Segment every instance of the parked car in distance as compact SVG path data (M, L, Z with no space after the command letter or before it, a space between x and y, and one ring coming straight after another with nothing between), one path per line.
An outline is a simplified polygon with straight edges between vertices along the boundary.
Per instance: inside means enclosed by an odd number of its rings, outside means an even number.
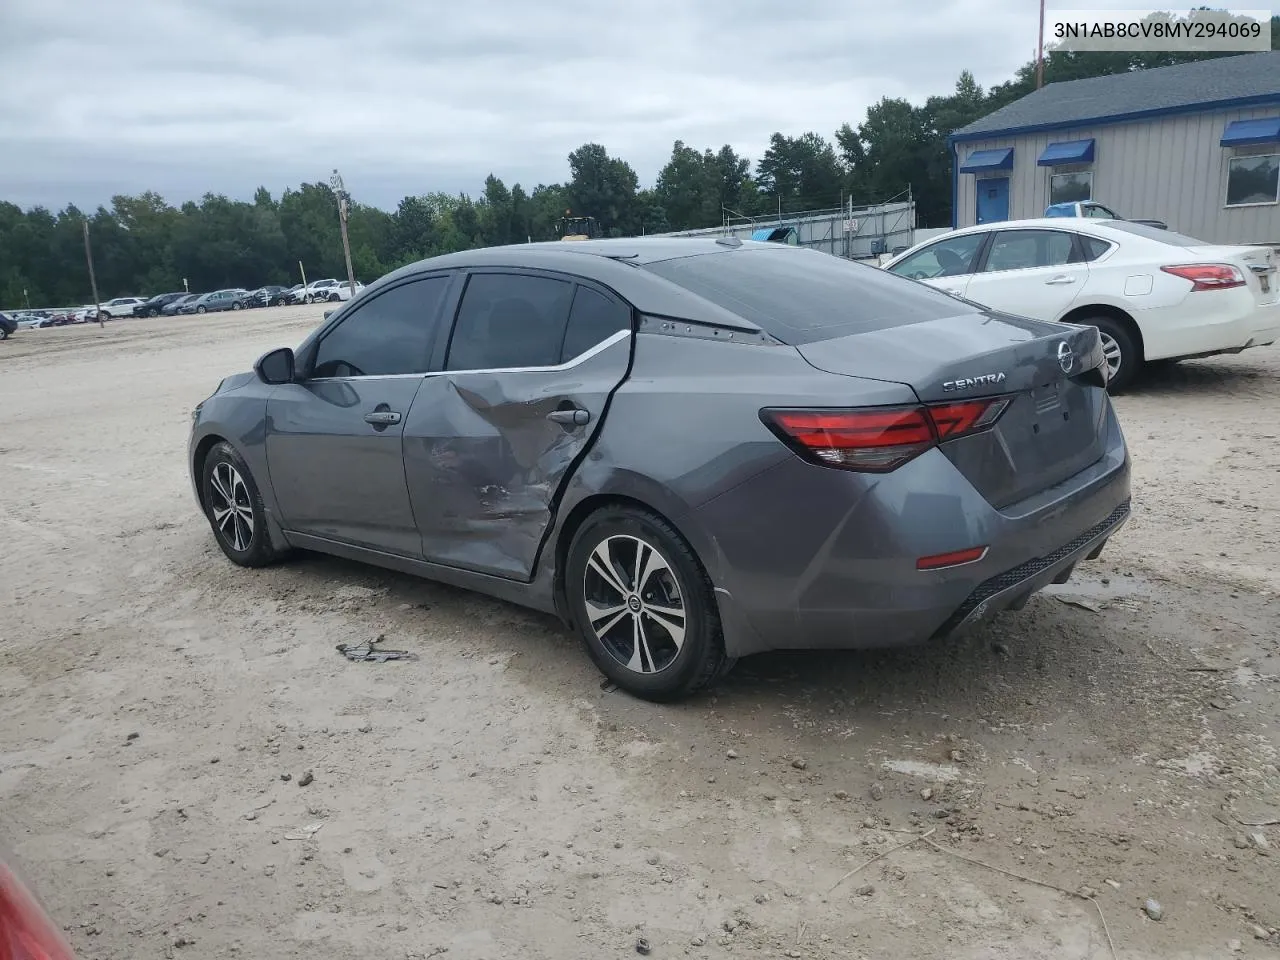
M1162 229L1168 229L1168 224L1160 220L1124 218L1099 202L1093 201L1078 201L1049 205L1044 212L1044 218L1057 218L1062 217L1119 220L1147 225Z
M295 294L295 302L309 303L330 301L335 302L349 300L352 295L349 282L329 278L315 281ZM357 281L356 286L357 293L364 289L364 285Z
M267 285L259 288L251 293L256 306L263 307L271 305L273 298L278 298L280 294L284 293L287 288L279 285Z
M160 315L166 305L189 294L180 291L156 295L134 306L132 313L134 317L155 317Z
M271 295L266 306L275 306L295 303L294 296L298 291L303 289L303 284L294 284L294 285Z
M1280 292L1274 251L1264 246L1216 246L1170 231L1123 220L1052 218L987 224L954 231L912 248L886 264L884 269L1002 312L1043 320L1090 325L1099 329L1108 361L1109 382L1112 393L1124 390L1140 376L1146 364L1232 353L1273 343L1280 337Z
M165 316L171 316L179 314L183 312L183 307L189 305L193 308L191 312L194 312L194 307L195 301L199 299L200 294L184 294L166 304L161 309L161 314Z
M1071 576L1078 563L1097 556L1130 514L1129 455L1105 386L1103 347L1097 329L1001 314L867 265L789 245L722 238L635 238L526 244L453 253L401 268L335 310L300 346L269 351L247 372L229 375L194 411L187 462L198 502L224 555L242 567L266 566L295 546L367 561L553 612L575 626L595 664L620 687L649 700L676 699L711 683L739 657L771 649L896 646L940 640Z
M13 318L17 324L18 328L31 329L46 328L54 326L52 319L47 317L35 314L26 313L24 314L15 314Z
M145 298L135 297L118 297L107 301L101 304L101 309L106 316L112 318L133 316L135 307L146 302Z
M249 292L241 288L227 288L198 296L194 301L181 307L179 312L201 314L212 312L244 309L244 299Z
M0 312L0 340L8 339L18 328L17 322L7 314Z
M327 300L330 292L338 283L337 279L328 278L311 282L302 292L301 301L308 304L321 300Z

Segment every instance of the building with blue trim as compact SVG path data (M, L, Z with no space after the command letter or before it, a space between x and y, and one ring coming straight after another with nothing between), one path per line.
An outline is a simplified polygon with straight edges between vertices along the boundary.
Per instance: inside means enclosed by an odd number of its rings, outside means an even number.
M1162 220L1172 229L1214 243L1280 242L1280 51L1270 51L1048 85L953 133L949 139L953 160L953 227L1042 216L1049 204L1092 199L1126 217Z

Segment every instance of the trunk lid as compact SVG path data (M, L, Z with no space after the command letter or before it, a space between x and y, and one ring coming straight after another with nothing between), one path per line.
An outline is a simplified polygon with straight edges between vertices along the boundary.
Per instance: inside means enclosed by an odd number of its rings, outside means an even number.
M1025 319L990 311L977 311L944 318L809 343L796 347L809 364L826 372L909 385L923 403L947 403L976 397L1007 396L1012 401L996 424L988 430L942 443L939 448L991 504L999 509L1057 484L1099 460L1105 452L1107 398L1101 375L1102 347L1095 328Z
M1206 246L1184 248L1186 253L1196 262L1227 263L1238 267L1245 275L1247 287L1254 296L1255 302L1260 306L1273 304L1280 300L1280 275L1277 271L1277 251L1268 245L1204 245Z

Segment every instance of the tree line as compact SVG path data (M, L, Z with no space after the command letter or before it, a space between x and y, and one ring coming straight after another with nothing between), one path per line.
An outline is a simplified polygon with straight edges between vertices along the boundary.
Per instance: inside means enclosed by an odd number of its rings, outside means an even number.
M830 139L812 131L791 137L775 132L755 164L729 146L699 149L677 140L654 185L642 188L631 164L591 142L568 154L568 180L527 190L489 174L480 195L433 193L405 197L393 212L353 200L349 217L349 236L355 276L366 283L397 267L427 257L479 246L554 239L555 222L567 211L595 217L609 236L625 236L715 226L726 216L749 217L881 202L910 190L916 202L918 227L950 224L952 160L946 139L951 132L1035 90L1035 64L1027 63L1009 81L984 91L965 70L950 94L930 97L921 105L888 97L869 107L861 124L843 124ZM299 282L299 260L310 278L345 276L335 193L319 181L288 189L277 199L261 187L249 203L213 194L175 207L155 192L116 197L90 214L70 204L59 212L0 202L0 307L74 305L91 298L81 235L85 219L90 225L99 293L104 298L181 289L184 277L193 291ZM1071 53L1050 48L1043 64L1045 84L1210 58L1204 53ZM1272 20L1273 49L1280 40L1280 16Z

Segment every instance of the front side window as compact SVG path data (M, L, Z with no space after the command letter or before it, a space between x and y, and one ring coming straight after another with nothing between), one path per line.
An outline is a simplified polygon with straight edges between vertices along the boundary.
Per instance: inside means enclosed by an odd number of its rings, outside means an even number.
M1092 192L1093 172L1085 172L1055 174L1050 176L1050 204L1082 202L1092 200Z
M570 282L548 277L521 274L477 273L469 278L451 338L446 363L446 370L482 370L553 366L560 363L574 288Z
M1073 247L1071 234L1052 230L1005 230L996 233L987 257L985 272L991 272L1063 265L1071 261Z
M394 287L361 304L323 337L318 347L311 376L316 378L396 375L426 372L432 337L450 278L441 276L426 278Z
M891 273L913 279L922 280L962 275L971 273L974 259L985 237L986 233L974 233L941 240L915 253L889 268Z
M1227 185L1226 206L1277 203L1280 199L1280 155L1261 155L1255 156L1234 157L1229 160Z

